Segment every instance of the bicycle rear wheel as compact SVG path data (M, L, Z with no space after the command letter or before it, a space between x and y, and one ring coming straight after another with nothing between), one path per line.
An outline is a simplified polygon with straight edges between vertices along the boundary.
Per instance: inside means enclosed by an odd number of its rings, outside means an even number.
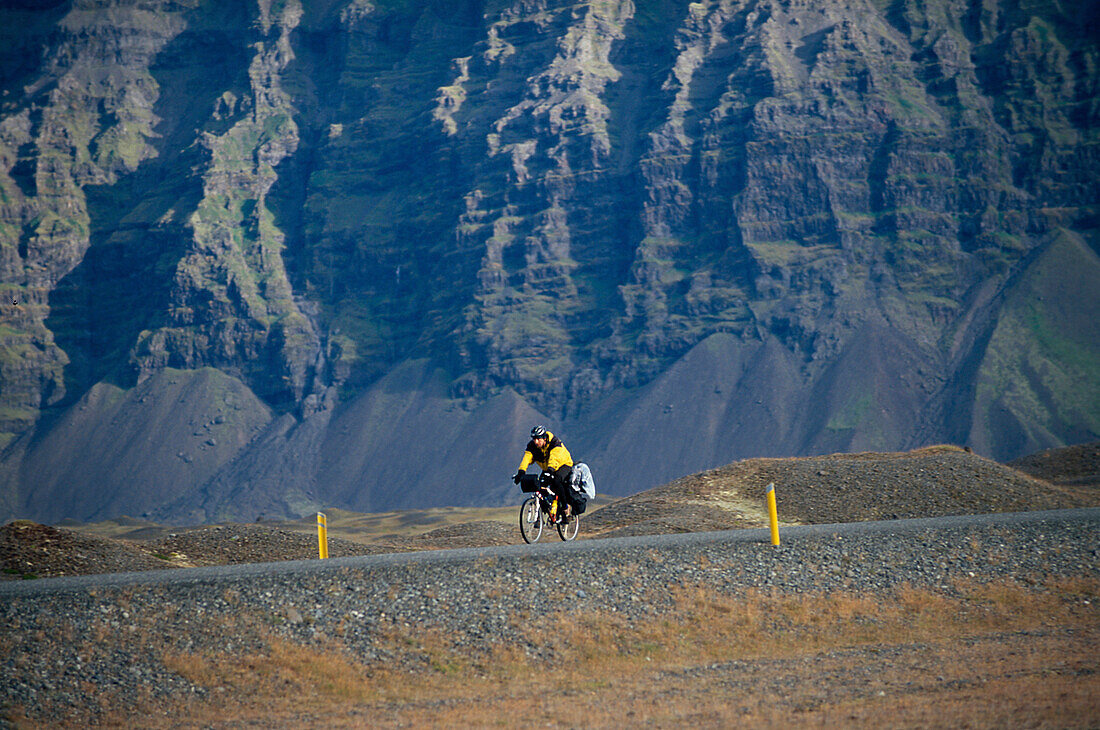
M571 541L575 539L579 531L579 527L580 517L577 515L570 518L568 522L563 523L559 522L557 528L560 538L564 541Z
M528 544L537 542L541 536L543 528L543 521L539 503L536 496L531 496L522 503L520 513L520 528L523 539Z

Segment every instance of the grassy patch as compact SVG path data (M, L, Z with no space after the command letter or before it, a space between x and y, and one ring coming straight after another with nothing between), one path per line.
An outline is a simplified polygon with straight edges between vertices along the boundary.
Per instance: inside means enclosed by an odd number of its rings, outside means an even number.
M851 397L839 411L835 413L826 425L826 429L833 431L841 431L855 429L862 424L874 405L875 400L873 395L868 392L857 397Z
M434 626L384 625L377 640L389 659L362 664L331 637L312 647L273 638L265 651L245 656L172 653L164 657L168 668L209 691L206 699L184 702L168 716L195 724L236 722L280 725L323 714L329 726L351 727L369 717L372 725L508 725L517 707L551 726L617 727L625 720L664 726L692 720L715 725L748 720L812 723L848 718L856 726L946 724L1010 713L1016 723L1088 724L1100 686L1097 646L1100 636L1100 580L1080 577L1029 587L1014 583L959 582L944 592L906 586L882 595L851 593L796 595L754 590L727 596L701 584L670 588L671 610L642 620L608 610L513 616L514 641L474 644Z

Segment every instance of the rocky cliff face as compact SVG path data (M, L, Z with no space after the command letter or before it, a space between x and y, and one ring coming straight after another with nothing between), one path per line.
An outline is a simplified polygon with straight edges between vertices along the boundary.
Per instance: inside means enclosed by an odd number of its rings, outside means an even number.
M626 493L745 456L898 448L949 440L1000 458L1100 435L1100 265L1096 215L1100 197L1100 6L1002 0L781 0L678 2L255 0L132 3L119 1L7 4L0 14L0 420L4 511L44 519L147 512L177 520L301 513L322 504L368 509L509 500L508 475L533 418L550 422L616 493ZM106 447L120 433L153 434L163 449ZM172 396L185 408L137 407ZM71 489L99 497L64 506Z

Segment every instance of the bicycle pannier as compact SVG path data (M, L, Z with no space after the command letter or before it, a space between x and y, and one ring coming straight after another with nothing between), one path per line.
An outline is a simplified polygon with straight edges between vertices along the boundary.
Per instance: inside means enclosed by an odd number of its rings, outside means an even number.
M576 463L573 468L572 477L572 485L575 489L584 493L588 499L594 498L596 494L592 472L586 463Z
M539 475L537 474L525 474L520 481L520 487L522 492L526 493L530 493L538 491Z

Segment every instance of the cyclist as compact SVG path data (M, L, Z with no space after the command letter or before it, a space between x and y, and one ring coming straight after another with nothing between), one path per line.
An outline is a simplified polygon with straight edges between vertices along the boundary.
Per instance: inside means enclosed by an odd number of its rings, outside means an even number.
M567 521L573 514L582 514L586 505L582 502L583 496L573 490L571 484L573 461L569 452L560 439L540 424L531 429L531 439L527 445L518 470L513 480L518 485L526 476L526 470L532 461L538 464L544 473L550 476L550 487L564 506L564 515Z

